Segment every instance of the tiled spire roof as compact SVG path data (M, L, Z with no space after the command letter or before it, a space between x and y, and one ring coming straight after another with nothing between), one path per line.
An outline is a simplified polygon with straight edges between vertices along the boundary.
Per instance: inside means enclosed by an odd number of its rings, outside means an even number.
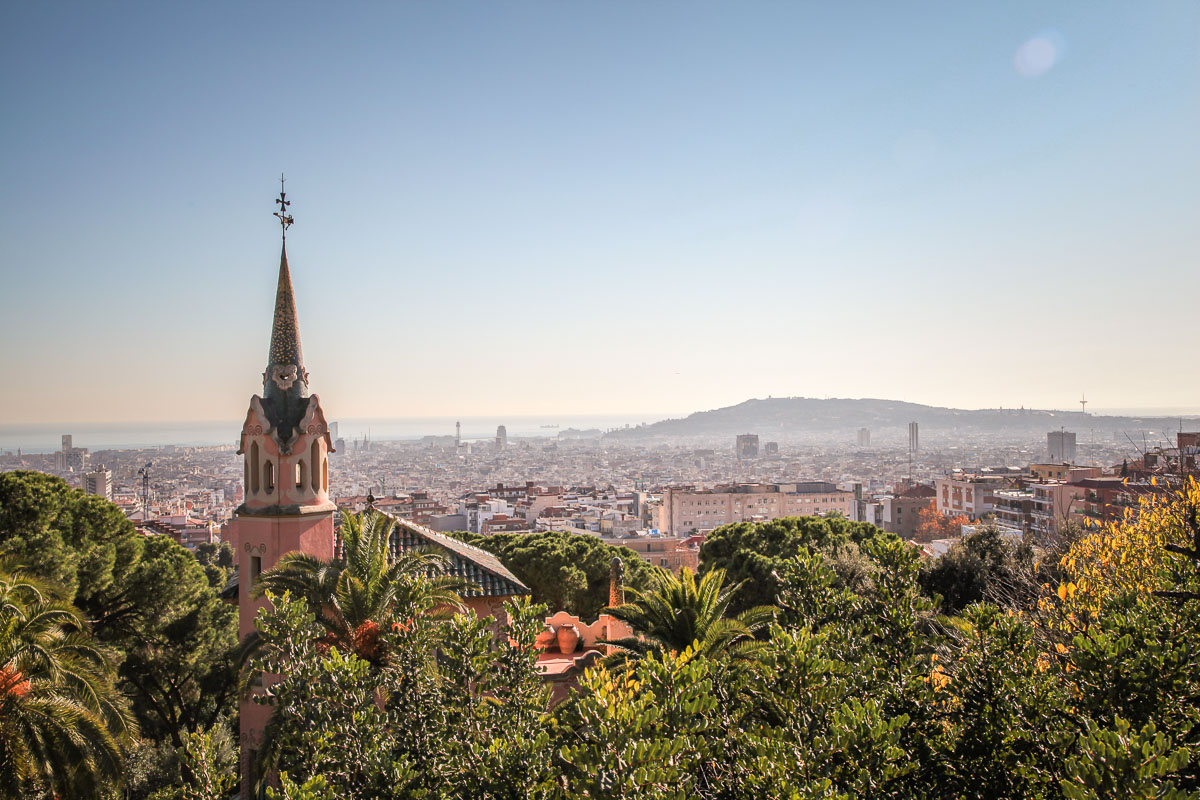
M286 245L281 251L277 293L268 358L268 368L277 365L296 365L303 373L303 365L299 327L290 272L287 259Z

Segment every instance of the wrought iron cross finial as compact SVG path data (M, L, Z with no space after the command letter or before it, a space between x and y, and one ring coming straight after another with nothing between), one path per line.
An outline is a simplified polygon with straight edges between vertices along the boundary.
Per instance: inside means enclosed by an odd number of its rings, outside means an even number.
M279 198L274 201L280 208L273 214L280 220L283 233L284 240L286 240L286 231L294 222L292 215L288 212L291 202L286 200L286 193L284 189L285 178L281 172L281 190Z

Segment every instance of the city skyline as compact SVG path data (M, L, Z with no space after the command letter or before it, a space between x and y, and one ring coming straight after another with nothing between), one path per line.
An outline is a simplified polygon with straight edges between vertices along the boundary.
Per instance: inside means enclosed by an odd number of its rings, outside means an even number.
M333 14L302 4L286 19L265 9L140 8L136 14L90 8L10 7L3 14L15 39L0 57L13 121L6 126L0 252L10 302L0 320L7 391L0 395L0 417L11 423L233 420L263 371L266 331L259 311L273 294L279 242L270 203L283 168L296 221L288 247L314 390L344 418L681 414L772 396L882 397L959 408L1030 406L1073 409L1082 391L1100 408L1193 407L1200 380L1187 371L1189 320L1163 300L1200 289L1189 263L1197 248L1197 13L1193 4L1167 3L1148 8L1064 9L1022 4L982 10L927 4L923 14L870 7L879 24L867 30L853 8L662 6L447 8L413 5Z

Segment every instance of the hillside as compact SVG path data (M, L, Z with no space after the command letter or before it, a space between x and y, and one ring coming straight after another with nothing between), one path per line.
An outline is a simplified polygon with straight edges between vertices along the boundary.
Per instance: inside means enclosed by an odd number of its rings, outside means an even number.
M901 428L914 421L920 424L923 432L959 430L986 433L1038 434L1061 427L1078 431L1090 430L1112 432L1148 429L1176 430L1180 423L1179 418L1103 416L1072 411L1025 409L991 409L969 410L930 406L894 400L830 398L826 399L794 397L748 400L733 406L694 413L682 419L668 419L649 425L608 433L609 438L625 439L712 436L731 436L741 433L809 434L852 430L862 427L878 430ZM1184 429L1200 429L1200 419L1183 419Z

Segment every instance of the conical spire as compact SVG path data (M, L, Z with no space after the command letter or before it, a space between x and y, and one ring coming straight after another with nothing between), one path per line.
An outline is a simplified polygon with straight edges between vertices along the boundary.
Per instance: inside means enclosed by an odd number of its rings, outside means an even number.
M281 188L280 197L275 201L280 209L275 215L280 221L283 234L276 300L267 365L264 375L264 409L286 438L290 435L304 413L305 404L302 399L308 396L308 376L303 366L299 329L292 283L286 254L286 230L294 221L288 210L290 204Z
M286 244L281 251L277 292L267 366L269 371L272 366L296 365L299 374L304 373L299 328L292 284L286 251Z

